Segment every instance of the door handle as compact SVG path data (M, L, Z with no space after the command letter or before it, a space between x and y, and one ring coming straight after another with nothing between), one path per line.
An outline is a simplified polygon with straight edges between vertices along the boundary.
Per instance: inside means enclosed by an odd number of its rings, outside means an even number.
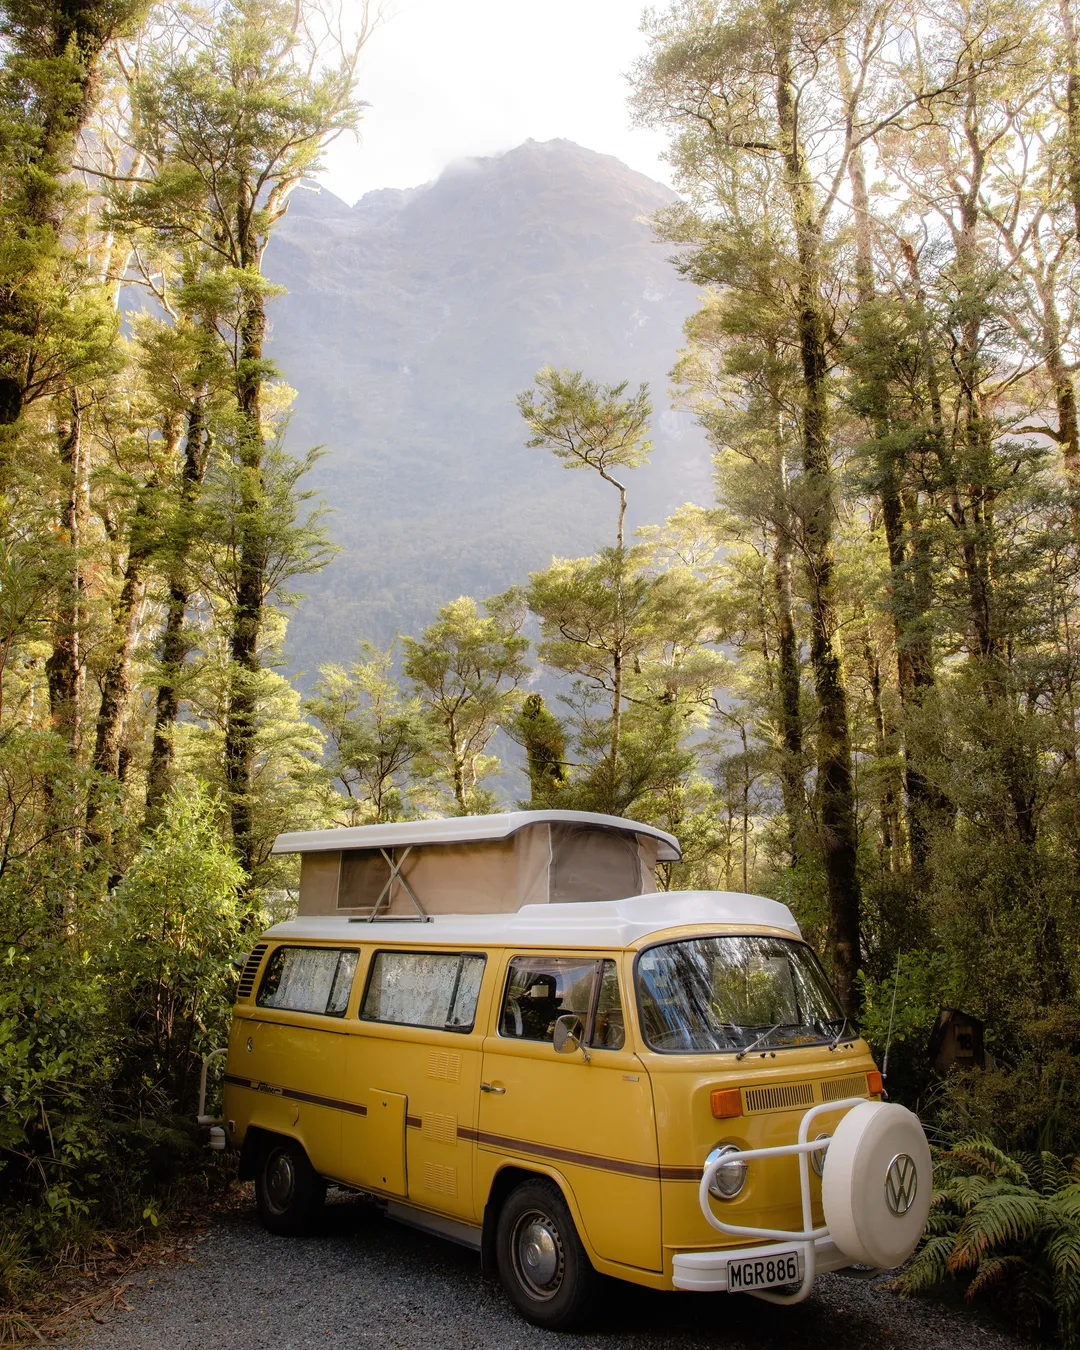
M481 1082L480 1087L481 1092L500 1095L506 1093L506 1088L502 1086L497 1086L487 1083Z

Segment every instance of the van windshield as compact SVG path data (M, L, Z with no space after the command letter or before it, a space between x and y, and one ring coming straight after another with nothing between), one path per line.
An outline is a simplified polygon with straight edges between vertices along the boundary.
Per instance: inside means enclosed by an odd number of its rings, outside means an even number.
M753 1047L762 1051L830 1041L844 1029L844 1016L815 955L805 944L772 937L740 935L682 940L658 945L643 951L637 960L636 975L645 1040L653 1050L672 1052L736 1052Z

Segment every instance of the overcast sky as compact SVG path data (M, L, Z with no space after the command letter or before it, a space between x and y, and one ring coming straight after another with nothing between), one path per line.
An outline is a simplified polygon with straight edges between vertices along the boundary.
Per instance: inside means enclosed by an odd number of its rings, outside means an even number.
M625 74L645 46L639 27L643 5L640 0L388 0L389 17L370 39L364 55L359 93L368 101L359 143L344 137L328 151L325 185L351 203L371 188L412 186L432 180L448 164L464 157L497 154L525 141L564 137L596 151L611 154L652 177L668 182L668 168L659 158L665 144L659 136L630 126Z

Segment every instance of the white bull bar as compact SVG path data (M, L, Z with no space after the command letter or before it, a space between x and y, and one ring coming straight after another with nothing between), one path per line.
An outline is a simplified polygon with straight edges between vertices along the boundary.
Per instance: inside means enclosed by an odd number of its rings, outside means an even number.
M765 1290L749 1290L754 1296L773 1303L788 1304L801 1302L810 1294L818 1270L834 1270L851 1264L851 1258L841 1253L832 1240L827 1226L813 1228L809 1172L809 1154L827 1151L830 1139L808 1140L809 1127L818 1116L850 1109L866 1101L866 1097L850 1097L809 1108L801 1118L797 1143L728 1153L705 1165L699 1187L699 1204L706 1220L713 1228L729 1236L767 1239L801 1251L803 1260L803 1278L797 1291L783 1294ZM796 1155L799 1161L802 1226L800 1230L769 1229L728 1223L716 1218L711 1205L709 1189L718 1170L733 1163ZM727 1267L730 1260L765 1257L779 1250L772 1244L759 1247L677 1253L673 1259L673 1282L677 1288L704 1290L724 1290L728 1288Z

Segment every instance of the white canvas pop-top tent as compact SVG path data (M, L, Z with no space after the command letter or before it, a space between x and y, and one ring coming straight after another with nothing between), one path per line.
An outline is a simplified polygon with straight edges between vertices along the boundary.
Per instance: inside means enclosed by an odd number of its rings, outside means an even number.
M529 904L615 900L656 891L655 871L657 864L681 859L678 840L657 828L614 816L551 809L281 834L274 844L274 854L301 854L299 916L332 915L359 918L426 918L433 914L507 913Z

